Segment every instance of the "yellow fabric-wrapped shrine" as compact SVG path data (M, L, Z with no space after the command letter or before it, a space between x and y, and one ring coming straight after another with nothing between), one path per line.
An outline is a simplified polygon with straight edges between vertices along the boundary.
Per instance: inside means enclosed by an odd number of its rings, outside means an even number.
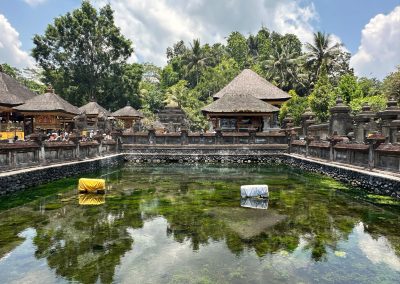
M78 190L81 192L91 192L104 191L105 189L105 180L103 179L98 179L80 178L79 181Z

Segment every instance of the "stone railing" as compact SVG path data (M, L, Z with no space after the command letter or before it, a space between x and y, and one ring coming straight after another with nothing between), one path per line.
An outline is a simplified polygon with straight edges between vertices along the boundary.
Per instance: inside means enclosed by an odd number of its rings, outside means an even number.
M133 132L123 133L121 136L121 142L125 145L202 145L221 145L244 144L287 144L288 142L287 136L282 132L271 132L267 133L261 132L222 132L217 130L215 133L197 133L195 132L191 133L186 131L167 133L157 133L151 130L147 132Z
M315 158L340 163L373 169L374 168L399 173L400 171L400 144L380 144L372 143L368 144L356 143L347 143L343 142L335 143L335 141L314 141L310 138L305 140L295 140L290 143L289 152L306 157Z
M0 171L14 170L14 169L30 167L39 165L43 165L68 161L79 160L101 156L108 154L116 153L118 149L116 141L110 140L106 141L76 142L71 141L69 142L27 142L5 143L0 143Z

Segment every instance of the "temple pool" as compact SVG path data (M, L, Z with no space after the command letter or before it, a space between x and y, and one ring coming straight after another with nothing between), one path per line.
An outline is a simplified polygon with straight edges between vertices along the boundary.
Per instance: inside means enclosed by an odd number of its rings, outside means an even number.
M102 176L107 179L108 189L106 195L77 195L77 178L62 180L8 197L0 198L0 283L246 283L400 283L400 206L398 201L366 194L358 196L346 186L327 177L281 166L171 165L131 165L98 173L92 177ZM245 203L240 197L241 184L269 184L270 198L266 201L259 200L254 203ZM256 205L259 209L240 206Z

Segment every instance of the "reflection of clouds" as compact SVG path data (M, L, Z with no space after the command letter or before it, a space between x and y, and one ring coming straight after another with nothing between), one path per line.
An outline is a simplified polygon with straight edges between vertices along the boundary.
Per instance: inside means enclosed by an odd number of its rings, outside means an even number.
M368 233L364 233L364 227L363 223L359 223L355 228L355 232L358 234L359 238L358 246L369 260L374 264L383 263L387 265L391 268L397 271L400 271L400 259L395 253L390 243L386 238L382 236L375 240Z
M62 283L67 282L55 276L55 271L51 270L46 263L45 259L38 260L35 256L36 245L33 244L33 238L37 235L36 230L32 228L28 228L18 234L18 236L25 239L23 242L14 249L4 258L0 259L0 283L17 284L24 283Z

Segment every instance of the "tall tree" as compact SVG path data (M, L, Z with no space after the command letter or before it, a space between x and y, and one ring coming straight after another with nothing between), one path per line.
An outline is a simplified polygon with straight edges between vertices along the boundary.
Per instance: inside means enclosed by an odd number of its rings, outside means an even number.
M227 49L228 53L238 64L241 69L245 68L246 66L247 61L249 52L249 47L246 38L240 33L236 31L237 32L232 32L229 36L227 40Z
M400 101L400 64L398 67L397 65L397 70L391 73L384 79L383 86L385 94L388 98L392 97L396 98L399 103Z
M327 34L320 32L316 32L318 33L314 33L313 43L306 43L305 47L307 48L308 54L307 65L314 73L315 78L318 78L321 72L322 68L326 69L328 73L335 64L339 64L334 60L340 55L340 50L341 44L337 43L333 43L332 38L329 34Z
M193 87L197 85L198 84L201 73L201 72L206 66L208 58L204 52L203 51L199 39L195 39L191 45L191 47L189 51L184 55L183 60L186 65L187 73L188 74L192 71L195 75L195 82L190 82Z
M337 92L339 96L341 96L344 101L348 104L353 100L357 98L362 98L363 93L357 81L357 78L352 74L346 74L342 76L341 75L337 88Z
M265 63L266 75L268 80L275 82L277 86L287 91L293 89L297 89L297 90L305 88L305 74L303 74L304 70L302 67L304 60L301 51L301 41L294 35L286 35L274 43L271 53Z
M127 99L132 96L135 91L127 87L116 88L116 86L124 86L124 75L126 71L131 78L132 68L125 64L133 52L132 42L124 37L114 23L113 11L109 4L97 11L88 1L84 0L79 8L55 19L53 24L48 25L44 35L35 35L33 40L35 46L32 51L32 55L43 69L46 83L51 83L57 92L69 100L72 104L80 105L84 103L91 97L95 97L106 107L111 107L115 108L125 104ZM118 100L116 104L114 99L119 96L127 98ZM134 68L139 72L140 68Z
M333 87L329 81L326 70L323 66L321 71L316 85L313 91L308 98L308 102L312 109L316 114L317 117L320 122L324 122L328 120L329 116L329 109L334 105L336 96Z

